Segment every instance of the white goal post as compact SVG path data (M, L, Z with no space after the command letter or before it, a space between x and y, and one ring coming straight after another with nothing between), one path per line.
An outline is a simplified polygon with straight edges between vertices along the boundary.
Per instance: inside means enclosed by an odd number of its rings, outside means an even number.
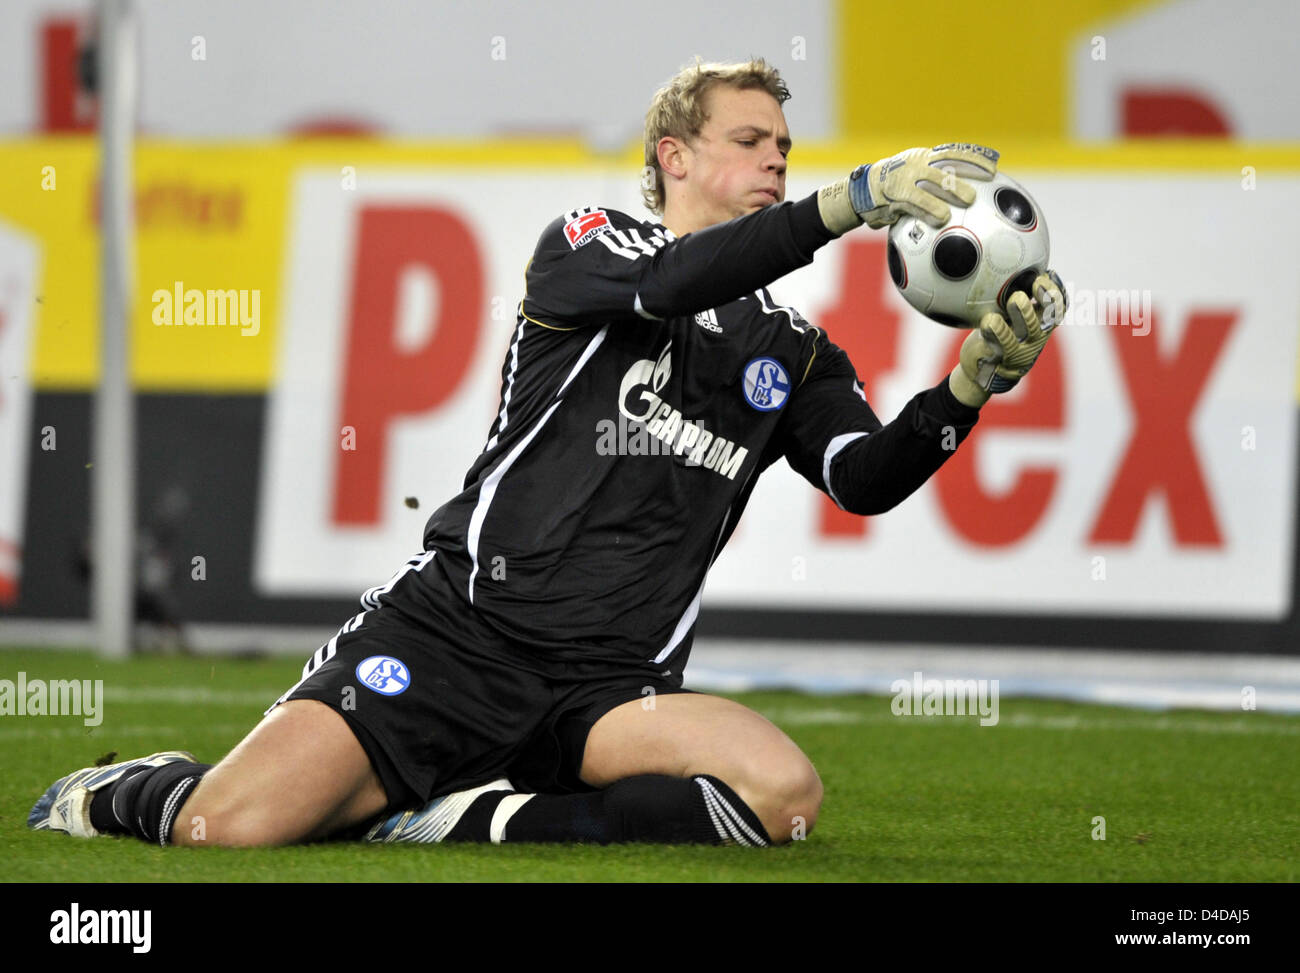
M134 266L132 199L133 150L137 92L137 30L134 0L99 0L95 68L100 114L101 263L100 380L94 399L91 493L92 565L92 610L98 651L106 657L122 658L131 654L134 628L135 528L135 413L130 371L130 319Z

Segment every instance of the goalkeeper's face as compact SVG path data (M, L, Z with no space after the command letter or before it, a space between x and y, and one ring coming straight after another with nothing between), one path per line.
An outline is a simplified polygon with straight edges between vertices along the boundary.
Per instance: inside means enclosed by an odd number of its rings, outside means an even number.
M681 172L672 215L683 229L666 222L671 217L666 207L665 222L677 235L742 216L786 199L786 159L791 141L780 103L764 90L717 86L707 94L708 118L699 136L682 149L677 161Z

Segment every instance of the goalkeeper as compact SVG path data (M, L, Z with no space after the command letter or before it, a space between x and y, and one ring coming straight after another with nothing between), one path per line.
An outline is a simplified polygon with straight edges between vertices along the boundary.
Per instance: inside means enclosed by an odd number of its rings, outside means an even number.
M779 845L812 831L824 791L813 764L779 728L740 704L681 686L707 572L734 530L760 474L780 458L846 511L868 516L890 510L926 481L970 432L991 393L1012 386L1032 366L1065 306L1058 279L1045 274L1009 303L1010 323L993 314L966 339L951 375L916 394L887 425L876 418L848 357L819 328L773 298L766 285L811 262L817 249L863 225L885 228L906 212L941 225L953 204L973 201L969 178L989 178L998 154L968 143L914 150L871 164L795 203L784 200L790 138L782 107L790 94L776 70L757 60L739 65L690 65L656 93L646 119L646 205L662 222L641 221L597 204L563 213L544 229L525 273L525 292L503 368L499 411L459 493L430 516L421 553L361 599L361 611L310 658L301 677L236 748L213 767L179 750L75 772L53 784L32 810L29 825L78 835L129 834L158 844L273 845L342 836L387 841L633 841ZM655 441L649 455L623 455L599 430L612 419Z

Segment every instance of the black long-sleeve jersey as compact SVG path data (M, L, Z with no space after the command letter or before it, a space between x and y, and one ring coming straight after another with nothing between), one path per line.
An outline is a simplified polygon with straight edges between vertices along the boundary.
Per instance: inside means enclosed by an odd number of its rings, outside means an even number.
M815 195L795 203L783 203L677 238L664 225L638 221L616 210L588 206L562 215L545 227L526 270L526 289L502 372L500 406L484 449L467 473L462 493L434 512L426 525L425 544L455 590L495 629L540 651L569 660L629 664L680 672L689 649L708 570L734 530L760 473L784 455L790 466L846 510L866 514L888 509L915 490L943 462L974 424L979 412L958 402L944 382L914 397L895 420L884 427L868 404L849 358L794 309L776 304L764 285L812 261L814 251L834 238L821 222Z

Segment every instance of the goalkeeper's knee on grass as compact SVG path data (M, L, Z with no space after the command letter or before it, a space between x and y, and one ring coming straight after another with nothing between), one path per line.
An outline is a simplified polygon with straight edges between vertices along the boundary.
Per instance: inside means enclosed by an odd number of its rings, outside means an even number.
M775 844L758 816L724 780L708 775L680 778L663 775L641 775L621 780L592 793L560 795L515 793L507 782L437 798L421 810L393 815L372 828L367 837L371 841L544 842L711 844L762 847ZM86 824L73 833L130 835L151 843L170 844L177 815L211 766L188 759L129 768L109 785L84 794Z

